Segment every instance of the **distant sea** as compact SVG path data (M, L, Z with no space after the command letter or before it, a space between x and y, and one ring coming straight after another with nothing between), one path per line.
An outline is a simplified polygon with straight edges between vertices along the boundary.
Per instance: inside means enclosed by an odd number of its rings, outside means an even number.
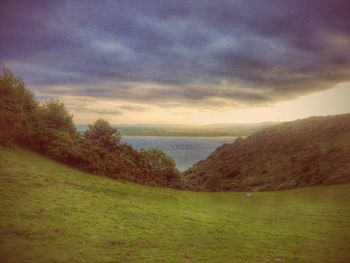
M162 150L171 156L175 160L177 168L181 171L183 171L187 169L195 163L203 159L207 158L210 153L211 153L218 147L225 143L230 143L234 142L237 137L173 137L151 136L122 136L122 140L137 149L145 148L146 149L153 148L157 148Z

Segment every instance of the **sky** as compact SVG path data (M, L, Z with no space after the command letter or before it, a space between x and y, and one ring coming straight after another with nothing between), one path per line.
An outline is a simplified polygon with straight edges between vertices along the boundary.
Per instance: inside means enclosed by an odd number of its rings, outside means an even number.
M0 5L0 64L22 78L40 101L52 98L61 100L73 115L76 123L91 123L98 118L103 118L114 124L181 124L240 123L293 120L314 115L325 115L350 112L350 0L297 0L291 1L269 0L228 0L148 1L120 0L31 1L1 0Z

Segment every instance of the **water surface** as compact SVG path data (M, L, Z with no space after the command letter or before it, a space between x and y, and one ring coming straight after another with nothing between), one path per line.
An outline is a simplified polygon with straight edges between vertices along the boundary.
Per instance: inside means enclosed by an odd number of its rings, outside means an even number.
M225 143L232 143L237 137L172 137L150 136L123 136L122 139L125 142L131 144L134 148L139 149L143 148L147 149L152 148L157 148L162 150L171 156L175 160L177 167L180 171L184 171L195 163L203 159L204 159L218 147Z

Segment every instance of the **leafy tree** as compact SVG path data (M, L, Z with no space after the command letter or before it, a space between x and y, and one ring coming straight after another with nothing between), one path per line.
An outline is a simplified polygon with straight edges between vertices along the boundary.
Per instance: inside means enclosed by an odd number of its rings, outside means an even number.
M85 138L89 139L98 143L102 146L107 148L108 149L112 150L116 150L120 142L121 137L119 132L117 128L113 128L107 121L102 119L98 119L93 125L88 125L88 129L85 131L84 136Z
M43 125L48 128L63 132L66 132L73 136L77 135L76 134L76 129L73 122L73 117L66 109L63 103L61 103L57 100L51 99L42 104L39 108L38 113L38 117Z
M65 108L64 104L59 102L60 101L52 99L40 104L31 122L31 128L27 133L24 144L28 147L34 150L45 154L54 159L64 163L71 164L75 150L77 140L79 136L74 125L72 116Z
M0 144L11 144L18 140L23 132L28 128L31 114L36 110L37 106L33 93L26 88L24 82L19 78L13 75L11 71L4 68L0 73L0 123L1 127L0 132Z
M147 150L143 149L140 150L140 154L144 161L150 175L152 181L156 184L166 186L172 186L178 188L180 188L181 183L179 182L181 181L179 173L175 167L176 165L174 160L168 155L161 150L152 148Z
M147 150L146 149L142 149L140 150L140 154L144 157L148 165L151 169L158 170L163 170L174 169L176 164L172 158L161 150L153 148Z

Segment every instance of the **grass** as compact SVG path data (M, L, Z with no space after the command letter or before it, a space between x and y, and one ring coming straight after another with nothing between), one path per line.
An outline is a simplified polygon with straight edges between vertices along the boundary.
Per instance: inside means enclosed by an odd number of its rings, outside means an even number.
M350 262L350 185L305 188L288 191L253 193L252 198L247 198L244 193L196 193L149 187L116 181L106 178L85 174L42 157L31 152L19 149L9 150L0 148L0 262L211 262Z

